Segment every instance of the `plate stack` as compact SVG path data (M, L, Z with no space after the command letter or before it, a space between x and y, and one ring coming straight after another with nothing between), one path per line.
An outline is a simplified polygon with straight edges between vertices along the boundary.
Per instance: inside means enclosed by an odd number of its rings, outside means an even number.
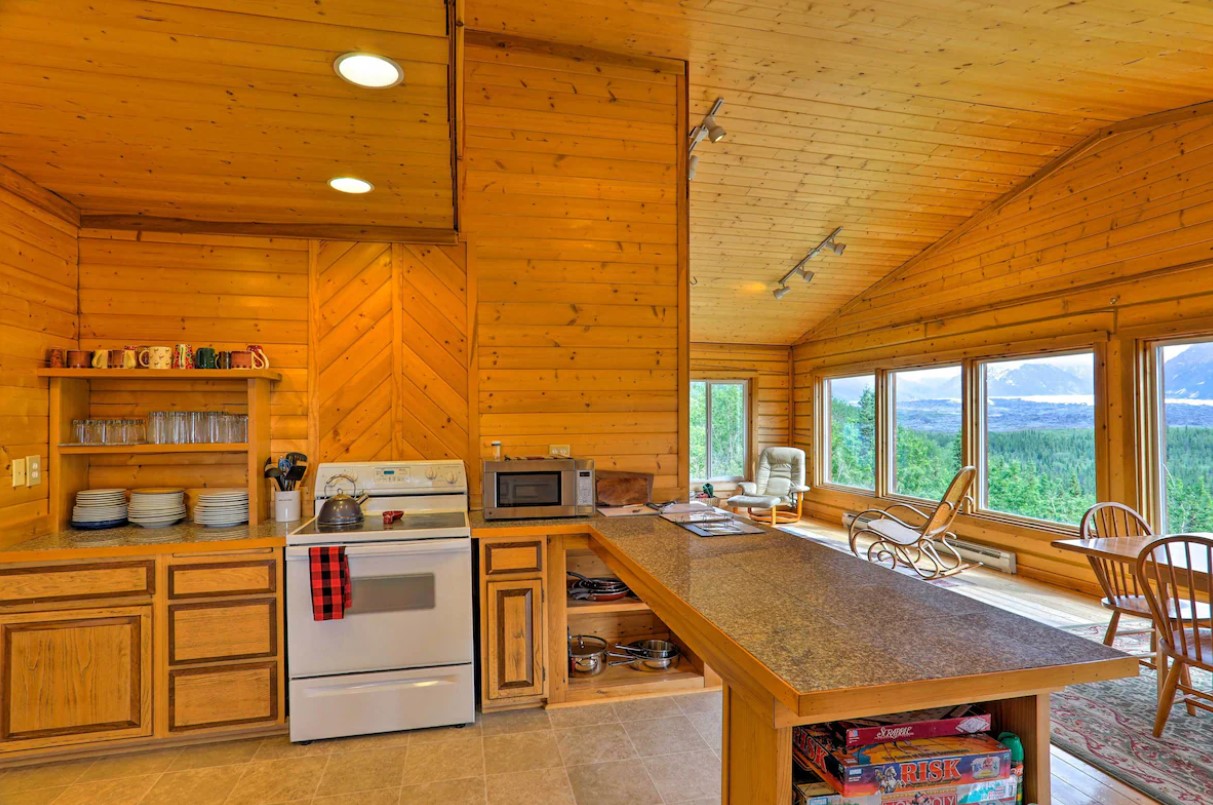
M231 489L217 489L199 493L196 498L193 514L194 521L208 527L227 527L248 522L249 516L248 489L233 488Z
M128 517L130 521L144 527L151 528L167 526L177 522L186 516L186 509L184 498L184 490L179 488L146 488L133 490L131 494Z
M72 528L92 530L116 527L127 523L128 509L124 489L96 489L82 491L77 494L71 521Z

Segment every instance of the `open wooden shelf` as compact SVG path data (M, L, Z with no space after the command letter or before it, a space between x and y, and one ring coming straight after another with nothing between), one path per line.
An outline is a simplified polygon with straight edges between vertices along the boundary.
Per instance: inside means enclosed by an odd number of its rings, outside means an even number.
M109 369L41 368L35 371L38 377L73 378L94 380L103 379L203 380L249 380L258 379L274 381L281 380L281 373L270 369L171 369L159 370L142 368L136 369Z
M639 671L627 666L609 666L596 676L583 677L570 675L566 700L572 702L634 696L641 693L660 694L683 690L701 690L705 689L704 676L687 657L683 657L678 667L661 671Z
M119 455L132 454L137 455L191 453L243 453L249 450L248 443L194 443L190 444L138 444L116 445L80 445L70 444L57 446L60 455Z
M569 617L593 614L604 614L649 611L650 607L645 603L635 596L630 595L625 598L614 601L607 601L567 600L567 613Z

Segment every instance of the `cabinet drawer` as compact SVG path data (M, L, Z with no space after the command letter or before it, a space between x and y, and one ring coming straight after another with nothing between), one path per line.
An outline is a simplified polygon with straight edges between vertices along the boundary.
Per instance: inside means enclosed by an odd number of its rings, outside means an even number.
M239 562L171 565L168 570L168 598L173 599L233 595L273 593L277 587L276 561L272 559Z
M76 563L0 570L0 604L24 604L145 595L150 596L154 590L154 560L102 563Z
M276 656L278 646L277 623L277 602L273 598L251 601L169 605L169 664Z
M260 663L214 668L172 670L169 674L169 728L172 733L208 728L277 721L279 716L278 703L278 662Z
M489 542L482 543L483 559L483 575L488 576L533 572L537 573L542 571L543 540L529 541Z

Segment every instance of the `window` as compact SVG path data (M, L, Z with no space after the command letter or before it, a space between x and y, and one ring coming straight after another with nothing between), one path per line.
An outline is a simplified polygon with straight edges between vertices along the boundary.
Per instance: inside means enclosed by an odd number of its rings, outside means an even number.
M1157 363L1161 372L1158 448L1162 526L1164 533L1187 533L1197 531L1213 531L1213 341L1167 345L1157 348Z
M824 381L824 390L828 408L829 459L826 466L827 481L834 484L873 491L875 485L876 417L875 394L875 375L867 374L855 376L831 378Z
M991 511L1068 524L1077 524L1087 508L1095 503L1094 355L1090 352L1034 358L988 362L981 365L984 386L983 433L985 480L983 507Z
M744 380L700 380L691 382L690 397L690 474L693 481L737 481L746 477L749 460L748 382Z
M962 371L960 365L934 368L891 372L894 454L891 489L895 494L934 500L942 498L950 481L962 465Z

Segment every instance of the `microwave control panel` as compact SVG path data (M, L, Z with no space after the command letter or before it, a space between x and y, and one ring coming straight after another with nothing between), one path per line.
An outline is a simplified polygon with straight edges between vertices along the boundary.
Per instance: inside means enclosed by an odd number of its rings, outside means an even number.
M577 506L591 506L595 505L594 473L592 470L577 470Z

